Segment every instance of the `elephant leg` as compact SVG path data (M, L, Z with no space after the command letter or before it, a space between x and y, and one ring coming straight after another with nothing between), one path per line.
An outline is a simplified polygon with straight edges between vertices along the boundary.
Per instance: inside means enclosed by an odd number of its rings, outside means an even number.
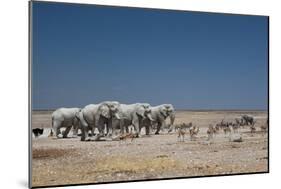
M150 127L151 132L154 132L155 131L154 126L155 128L155 123L153 124L151 124Z
M104 129L102 130L105 130L105 135L108 136L109 136L110 132L110 129L108 123L106 123Z
M139 133L141 133L142 127L143 126L139 124L138 134Z
M160 123L157 123L157 127L156 130L155 135L159 135L159 133L161 125Z
M81 128L81 133L82 131L81 136L81 141L86 141L90 140L89 135L88 131L89 133L89 127L87 123L86 125L82 125Z
M84 127L80 130L82 131L81 141L90 141L91 140L89 136L89 127Z
M103 129L101 125L100 127L100 124L97 126L98 134L102 134L103 133Z
M157 136L159 133L161 128L165 128L166 127L165 120L160 120L158 123L156 132L155 133Z
M63 133L63 138L67 138L67 136L69 133L72 127L73 126L70 126L66 127L65 131Z
M122 120L121 119L119 123L120 127L120 132L123 136L124 132L125 126L124 124L124 121Z
M137 117L135 117L132 122L133 125L136 133L136 136L139 137L139 130L140 126L139 125L139 121Z
M145 131L146 135L149 135L150 133L150 126L148 125L145 126Z
M81 141L85 141L86 137L88 137L88 134L86 134L86 129L83 125L81 128Z
M112 122L112 120L111 119L107 122L106 127L107 125L107 136L112 136L113 134L113 130L112 125L113 127Z
M106 135L104 133L104 127L102 126L103 127L98 127L99 134L102 136Z
M61 123L62 122L58 122L54 121L53 125L54 135L55 136L58 138L61 138L59 136L61 133L60 129Z
M121 119L120 122L120 126L121 134L124 134L124 132L127 133L129 133L129 127L127 126L129 126L127 122L125 120Z
M73 129L73 135L71 136L76 137L78 136L78 132L79 126L74 126Z
M129 126L127 125L125 126L126 132L127 133L129 133Z
M89 135L89 130L93 129L89 127L85 127L87 128L85 130L86 134L85 137L86 135L85 139L86 141L90 141L91 139L91 137Z
M73 132L72 136L75 137L79 136L78 135L78 130L81 129L81 125L78 121L78 123L74 123L73 126Z
M102 136L106 135L104 133L104 126L103 125L99 125L98 128L99 134Z
M112 137L114 135L115 136L116 135L117 125L114 123L112 123Z
M92 126L91 131L92 136L95 136L95 127L93 127Z
M97 122L97 126L99 133L100 136L104 136L105 122L105 120L99 119L98 124Z
M141 135L141 131L144 126L144 124L143 126L141 120L139 123L139 132Z
M90 140L88 133L90 125L89 125L84 118L82 113L80 113L79 118L80 122L79 123L79 128L81 131L81 141Z
M176 128L175 130L174 125L170 125L169 128L168 133L172 132L174 129L176 132Z
M56 134L54 135L58 137L56 138L60 138L61 132L60 128L56 128L55 131Z
M124 132L124 127L122 127L124 126L120 127L120 132L123 136Z
M55 135L57 138L60 138L61 136L60 137L61 133L60 128L58 127L54 129Z
M125 126L124 125L120 123L120 132L123 136L124 132L124 128Z

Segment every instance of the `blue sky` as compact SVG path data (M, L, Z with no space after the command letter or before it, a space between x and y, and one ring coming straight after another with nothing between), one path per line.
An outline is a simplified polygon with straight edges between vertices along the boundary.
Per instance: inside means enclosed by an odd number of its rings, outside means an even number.
M52 109L60 107L82 107L88 104L108 100L116 100L123 103L147 102L153 105L171 103L178 109L267 109L267 102L268 73L267 66L267 46L268 42L267 17L218 14L191 12L145 9L51 3L33 2L33 80L32 97L33 109Z

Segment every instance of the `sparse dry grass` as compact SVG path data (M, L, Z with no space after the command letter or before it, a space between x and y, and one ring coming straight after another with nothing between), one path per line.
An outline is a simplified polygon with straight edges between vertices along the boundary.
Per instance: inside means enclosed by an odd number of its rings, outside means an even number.
M103 171L107 171L134 172L142 172L146 171L151 172L168 171L172 169L177 169L181 167L182 166L180 162L170 158L167 156L163 156L152 158L144 158L136 159L130 158L123 156L125 157L113 157L102 159L103 160L97 162L96 167L97 170Z
M56 162L49 161L48 163L52 164L53 166L46 169L46 165L36 166L33 170L34 175L33 178L33 185L35 186L63 184L84 183L88 183L95 182L103 180L104 181L131 180L136 179L136 175L145 175L144 179L154 178L158 175L164 172L175 171L180 169L184 166L179 161L166 157L145 158L137 159L129 158L125 156L112 156L107 158L97 159L92 159L69 166L69 164L63 166Z
M32 155L33 159L45 159L58 158L63 156L67 156L72 153L73 153L73 150L65 149L58 149L53 148L49 149L33 149L32 151Z

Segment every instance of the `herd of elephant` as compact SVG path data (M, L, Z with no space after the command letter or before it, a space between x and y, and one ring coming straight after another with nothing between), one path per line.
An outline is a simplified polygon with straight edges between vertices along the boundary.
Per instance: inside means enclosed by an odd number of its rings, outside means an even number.
M156 125L156 130L155 134L159 134L160 129L168 127L170 131L172 129L175 118L175 111L172 104L164 104L156 106L152 106L148 103L122 104L116 101L105 101L98 104L92 104L88 105L83 108L59 108L52 113L52 127L54 131L54 135L59 138L60 137L66 138L73 127L73 137L78 136L78 130L81 129L81 141L88 141L93 139L91 137L95 135L95 130L98 129L98 136L112 136L116 133L117 129L120 129L120 134L128 133L131 125L137 138L139 137L141 129L145 127L145 134L149 135L152 127ZM170 119L170 124L166 125L165 119L169 117ZM61 128L66 128L62 133ZM88 135L90 131L92 135Z

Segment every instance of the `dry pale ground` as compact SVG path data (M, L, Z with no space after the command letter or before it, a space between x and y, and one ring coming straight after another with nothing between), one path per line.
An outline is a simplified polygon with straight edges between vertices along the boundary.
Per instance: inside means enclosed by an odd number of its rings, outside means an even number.
M158 135L144 136L133 140L121 141L117 141L81 142L79 138L56 139L48 138L49 129L45 130L41 137L32 139L32 150L33 154L32 169L32 180L33 186L58 185L69 184L106 182L163 178L196 176L258 172L268 172L268 141L267 134L260 132L259 126L265 123L267 118L267 112L261 111L244 112L240 111L177 111L176 116L176 124L192 122L201 128L196 141L191 141L187 135L184 142L179 142L176 133L169 134L165 131ZM257 132L253 134L249 133L249 128L240 129L243 138L243 142L230 142L227 136L221 130L212 143L207 142L207 136L206 132L207 128L210 123L218 123L223 117L226 120L232 120L242 114L250 114L254 116L257 121ZM33 128L42 127L49 128L51 124L50 120L50 112L33 112L32 117Z

